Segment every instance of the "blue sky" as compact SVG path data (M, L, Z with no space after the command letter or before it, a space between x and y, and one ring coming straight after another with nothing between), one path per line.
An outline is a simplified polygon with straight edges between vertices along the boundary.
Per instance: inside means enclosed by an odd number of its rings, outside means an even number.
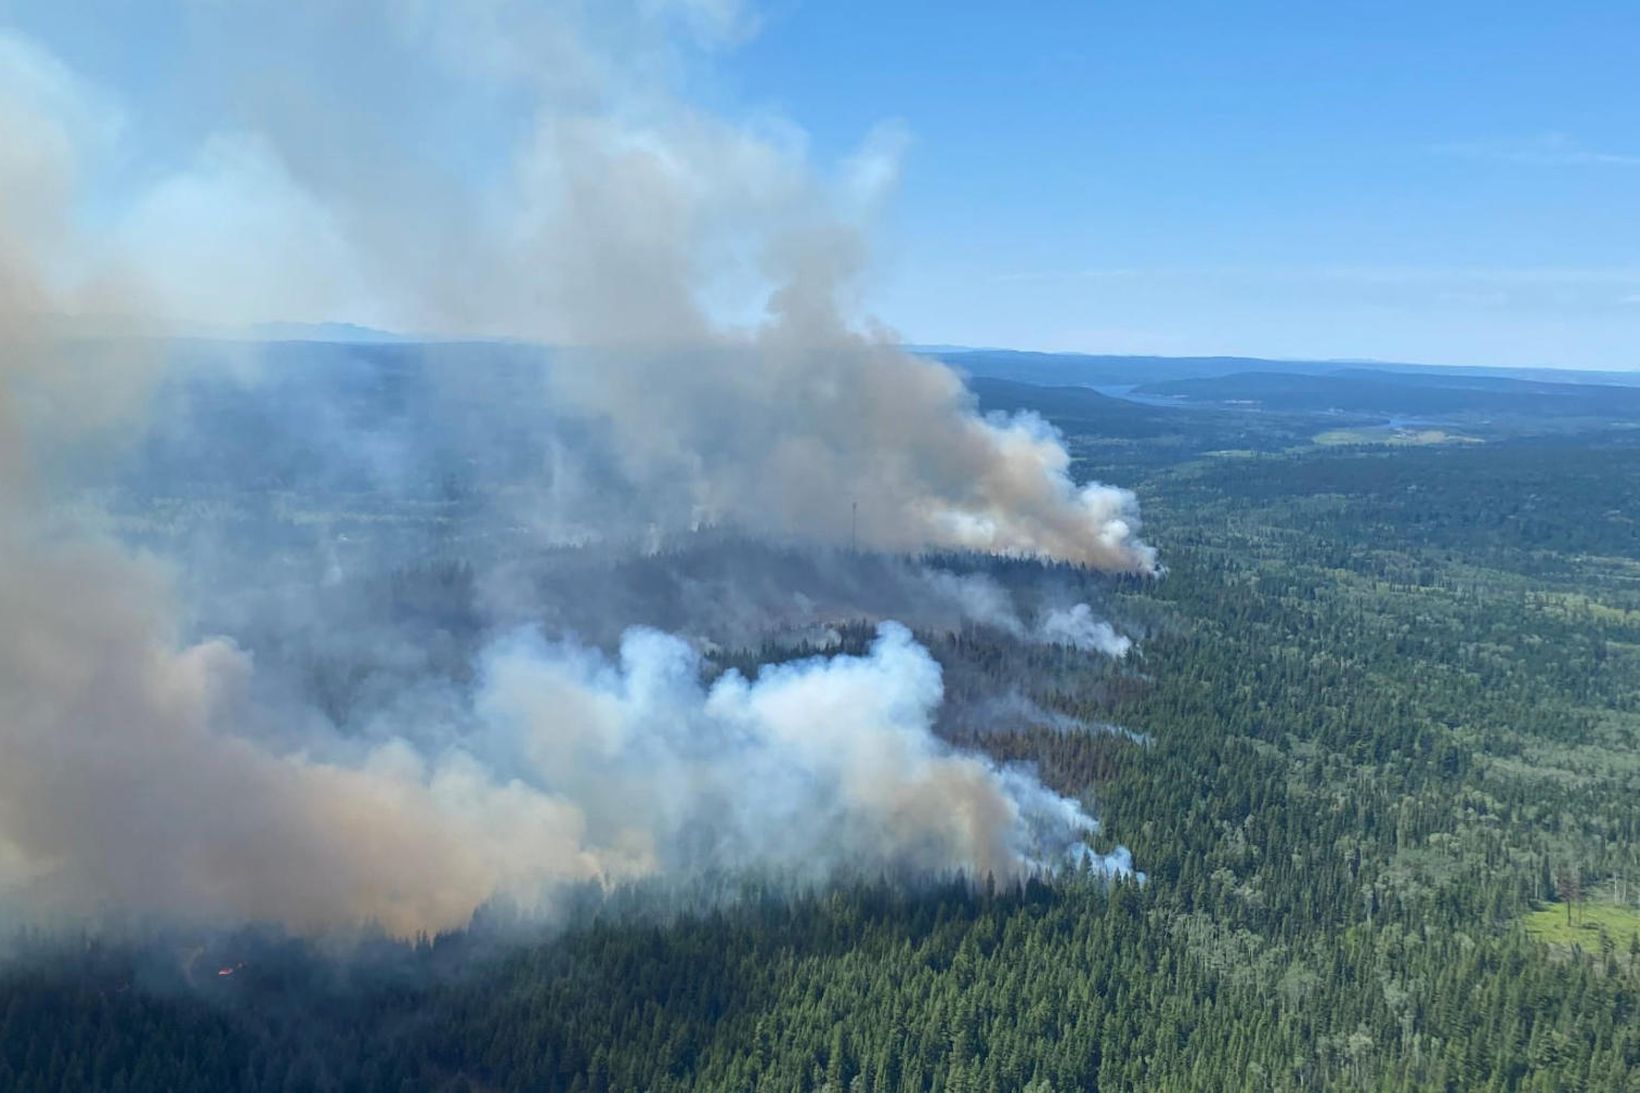
M876 224L864 306L910 341L1125 353L1212 353L1640 369L1640 3L1486 3L1038 2L1023 4L769 0L709 49L686 55L684 95L732 122L776 117L806 140L810 162L830 172L885 122L907 134L897 190ZM501 149L520 135L525 107L481 85L403 80L397 54L364 16L239 17L232 52L203 47L199 30L237 7L212 1L73 4L0 2L0 27L15 27L120 106L129 139L103 198L114 209L127 191L189 160L235 110L282 124L267 103L300 102L310 73L335 81L315 98L348 108L300 113L303 127L322 117L329 134L302 142L309 177L323 177L329 148L345 176L359 165L346 157L379 128L436 191L441 171L460 184L502 171ZM733 10L738 0L667 0L698 15ZM256 104L200 89L238 86L257 72ZM251 232L257 217L241 205L220 221ZM341 289L318 285L306 302L310 310ZM369 321L368 311L324 316ZM255 193L282 193L276 178Z
M764 11L758 35L724 61L719 93L742 102L771 104L806 127L820 159L845 147L881 118L901 118L912 136L870 298L878 312L913 340L1119 352L1256 354L1640 368L1640 4L1136 2L778 3Z

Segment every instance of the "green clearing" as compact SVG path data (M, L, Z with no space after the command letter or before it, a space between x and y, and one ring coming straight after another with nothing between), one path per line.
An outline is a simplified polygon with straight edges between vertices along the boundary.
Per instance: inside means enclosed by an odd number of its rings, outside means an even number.
M1414 429L1386 426L1329 429L1314 436L1314 443L1319 446L1369 445L1410 446L1461 443L1482 443L1479 438L1453 433L1440 429Z
M1596 951L1600 950L1602 933L1609 936L1619 949L1625 949L1640 936L1640 909L1609 902L1586 902L1573 906L1569 923L1565 904L1556 902L1527 913L1522 920L1527 932L1537 940L1564 945L1578 945L1587 950Z

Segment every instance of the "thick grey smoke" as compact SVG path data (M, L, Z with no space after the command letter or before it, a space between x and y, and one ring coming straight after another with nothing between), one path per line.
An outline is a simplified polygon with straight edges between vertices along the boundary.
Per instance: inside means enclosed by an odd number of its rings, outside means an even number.
M180 320L230 322L273 307L299 318L327 318L325 304L399 324L550 341L558 346L542 402L607 432L609 453L648 524L665 531L723 522L761 532L901 551L935 547L1040 555L1129 573L1155 570L1129 491L1070 480L1068 455L1051 427L1036 416L982 417L950 368L900 351L887 331L858 317L857 282L865 260L864 231L898 176L898 142L890 129L872 135L833 179L809 164L800 134L785 122L722 119L695 108L680 94L708 47L748 24L738 6L676 2L600 5L494 2L273 5L254 1L189 8L196 55L239 60L243 73L182 58L173 78L231 104L203 135L200 153L144 192L122 237L131 261L153 267L168 310ZM460 167L425 162L428 141L463 147L498 129ZM397 130L415 106L426 105L427 132ZM573 478L582 450L566 444L562 478Z
M879 144L868 144L840 189L817 182L791 137L702 115L673 93L680 38L721 44L749 28L732 4L648 4L595 23L579 6L500 3L185 5L168 14L188 26L176 84L208 118L193 153L119 200L98 176L142 121L32 41L0 38L0 646L0 898L51 915L280 920L305 929L375 918L398 933L457 925L496 895L543 907L561 884L764 867L822 879L851 869L1015 875L1088 856L1089 815L1024 772L949 750L930 731L942 690L939 668L905 630L886 624L870 652L706 681L687 642L645 629L627 633L617 657L517 630L479 652L471 686L435 681L351 725L260 679L254 657L226 637L195 637L201 607L178 602L176 563L134 552L70 486L88 467L120 459L146 414L167 415L161 353L130 339L98 349L57 335L60 319L233 323L274 313L317 319L334 307L366 319L552 339L563 344L544 380L564 476L612 476L626 507L660 533L718 522L804 541L905 550L946 547L1036 555L1127 572L1155 569L1126 491L1072 484L1066 450L1037 418L982 418L947 368L906 355L850 317L861 227L889 170ZM522 131L467 174L427 160L391 123L403 88L445 137L506 101L516 111L485 131ZM563 505L543 526L630 534L578 490L513 497L514 507ZM1075 610L1003 626L1117 654L1118 637ZM737 277L769 302L747 322L733 321ZM1094 865L1125 872L1120 855Z

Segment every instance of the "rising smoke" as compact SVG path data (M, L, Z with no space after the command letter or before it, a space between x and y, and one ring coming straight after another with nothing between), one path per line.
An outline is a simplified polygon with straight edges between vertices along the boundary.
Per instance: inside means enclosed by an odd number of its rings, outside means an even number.
M144 553L119 536L83 487L107 483L177 413L175 369L200 362L155 339L78 340L61 334L65 318L150 332L342 312L384 322L556 342L536 390L552 460L502 507L542 547L671 535L719 523L803 545L999 551L1142 574L1156 568L1125 490L1072 484L1066 450L1038 418L980 418L955 374L850 321L863 227L895 167L879 136L834 184L819 181L789 126L713 118L679 95L698 56L750 32L747 16L727 3L643 4L594 18L578 6L497 3L179 5L165 14L189 44L175 77L206 117L172 162L131 164L150 119L21 34L0 45L0 686L0 900L41 914L207 921L277 920L306 930L373 919L400 933L459 925L489 898L548 910L557 887L724 869L770 869L817 880L853 871L1014 876L1087 856L1091 817L1023 772L950 750L930 728L943 691L939 667L904 628L885 622L869 652L713 679L688 641L634 628L609 652L515 623L564 610L565 586L520 610L515 594L543 587L489 572L490 625L465 677L409 685L353 722L268 679L233 631L271 613L252 586L204 603L184 572L209 558ZM976 580L930 574L915 579L1009 632L1121 656L1127 641L1081 606L1050 606L1029 620ZM405 472L402 447L358 444L337 427L322 455ZM418 105L439 147L470 150L471 164L430 162L402 109ZM258 543L216 544L239 555L253 587ZM254 359L236 380L262 391L271 378ZM767 300L763 313L740 319L735 295ZM226 637L197 632L209 618L234 619Z

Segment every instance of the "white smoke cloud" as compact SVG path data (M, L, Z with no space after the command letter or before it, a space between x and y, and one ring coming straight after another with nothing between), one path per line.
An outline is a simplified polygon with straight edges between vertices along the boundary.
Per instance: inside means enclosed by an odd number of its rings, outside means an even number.
M1095 617L1089 605L1080 603L1067 608L1050 609L1039 623L1037 632L1043 641L1069 645L1083 650L1100 652L1113 657L1124 657L1131 648L1131 640L1115 631L1111 624Z
M182 920L276 919L303 929L374 919L398 933L456 927L494 896L539 909L563 883L691 876L703 869L766 870L817 880L844 875L992 874L1004 880L1089 859L1080 839L1097 826L1077 803L1046 790L1032 777L940 745L930 728L941 695L940 668L903 628L886 623L869 654L773 667L753 682L731 673L705 686L696 654L681 640L649 630L629 633L615 663L596 653L519 634L489 651L466 726L419 727L437 746L392 739L356 756L341 736L283 753L241 730L249 662L218 640L175 651L151 627L161 586L123 556L75 550L0 588L7 614L35 624L0 637L0 714L6 719L8 761L0 771L0 892L45 912L106 907ZM115 606L88 619L66 582Z
M995 579L979 574L957 574L930 568L922 571L922 580L934 596L952 603L965 621L998 629L1022 640L1046 644L1060 644L1117 658L1125 656L1132 648L1132 640L1117 632L1110 622L1097 618L1090 605L1083 603L1045 608L1031 626L1021 616L1012 596Z
M499 732L503 747L522 747L529 778L585 804L589 838L602 844L637 847L664 863L705 853L713 866L736 869L775 866L819 879L843 872L989 872L1006 879L1059 864L1094 823L1077 804L975 756L951 752L930 729L942 692L939 666L903 627L887 622L867 656L811 660L766 668L754 682L730 672L706 688L697 655L677 637L635 630L623 641L617 666L592 654L550 649L532 638L515 639L491 654L480 704L490 732ZM562 711L582 711L567 732Z
M337 313L369 317L373 296L366 271L359 269L356 252L327 206L297 183L266 139L254 134L227 134L210 137L186 169L169 176L144 193L121 228L122 241L147 273L152 293L172 309L225 326L248 325L270 319L268 300L278 300L287 314L301 317Z
M1055 710L1047 709L1018 689L999 695L993 696L958 710L953 719L954 723L965 731L981 734L1013 731L1022 725L1047 729L1066 734L1109 735L1142 745L1151 745L1154 741L1151 735L1109 722L1089 721Z

